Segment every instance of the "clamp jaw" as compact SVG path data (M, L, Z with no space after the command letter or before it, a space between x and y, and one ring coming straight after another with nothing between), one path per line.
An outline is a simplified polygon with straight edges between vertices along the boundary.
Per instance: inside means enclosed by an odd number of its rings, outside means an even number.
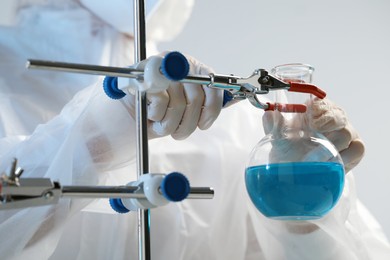
M14 159L9 175L3 174L0 178L0 197L1 201L0 205L0 209L12 209L53 204L57 203L61 195L61 189L59 184L55 182L51 182L51 180L47 178L20 178L23 172L22 169L17 167L17 159Z
M287 90L293 92L298 92L312 94L321 99L325 97L326 93L314 85L310 84L295 82L286 82L271 74L266 69L258 69L253 72L251 76L244 78L231 75L225 75L209 74L210 82L209 87L224 89L229 100L239 100L248 99L251 104L256 107L265 110L278 110L281 112L306 112L306 106L302 104L279 104L281 103L274 104L269 102L265 103L261 102L256 96L259 95L267 94L272 90Z

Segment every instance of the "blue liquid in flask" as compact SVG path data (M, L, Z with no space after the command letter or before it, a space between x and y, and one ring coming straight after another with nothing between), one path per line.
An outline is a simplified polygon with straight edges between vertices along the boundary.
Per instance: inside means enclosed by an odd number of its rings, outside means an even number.
M316 219L322 217L332 209L340 197L344 186L344 169L342 164L333 162L291 162L289 163L278 163L266 165L253 166L246 169L245 179L247 190L252 201L259 211L268 217L277 219L288 220L301 220Z

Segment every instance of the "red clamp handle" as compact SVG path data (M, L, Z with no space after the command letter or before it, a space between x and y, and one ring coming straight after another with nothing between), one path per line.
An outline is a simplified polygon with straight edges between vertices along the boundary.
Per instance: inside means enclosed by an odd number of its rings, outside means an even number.
M307 93L312 94L321 99L325 98L326 96L326 92L325 92L316 86L311 84L306 83L290 82L289 81L290 86L291 87L287 90L293 92Z
M306 105L302 104L291 104L275 103L271 103L267 102L268 106L268 108L264 110L267 111L273 111L277 110L281 112L290 112L301 113L305 113L307 109Z

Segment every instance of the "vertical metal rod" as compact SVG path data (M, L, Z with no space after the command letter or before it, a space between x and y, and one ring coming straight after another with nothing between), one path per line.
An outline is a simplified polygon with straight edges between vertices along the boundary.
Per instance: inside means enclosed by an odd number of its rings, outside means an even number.
M149 172L148 142L147 129L147 105L146 92L136 91L136 115L137 149L137 167L138 177ZM134 60L137 63L146 58L146 43L145 8L144 0L134 0L134 47L135 45ZM150 211L139 209L138 212L138 254L139 260L151 260L150 232Z

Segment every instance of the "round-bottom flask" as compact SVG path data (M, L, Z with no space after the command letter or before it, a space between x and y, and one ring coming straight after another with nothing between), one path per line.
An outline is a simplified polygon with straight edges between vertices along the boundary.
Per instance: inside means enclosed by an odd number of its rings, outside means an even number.
M245 180L248 193L256 208L266 217L284 220L306 220L320 218L329 212L336 204L341 195L344 185L344 167L338 151L326 137L310 128L303 118L307 115L303 113L282 113L275 110L272 114L273 128L252 150L245 174ZM311 66L300 64L289 64L276 67L270 72L285 81L305 82L310 83L313 71ZM291 101L291 93L277 93L277 101L285 103L287 95ZM310 113L309 109L304 113Z

